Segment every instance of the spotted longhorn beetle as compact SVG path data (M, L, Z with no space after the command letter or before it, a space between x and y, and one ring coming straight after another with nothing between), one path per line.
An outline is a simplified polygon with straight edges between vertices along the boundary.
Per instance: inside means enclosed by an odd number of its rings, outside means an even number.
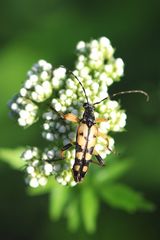
M56 111L64 120L68 120L74 123L78 123L79 125L77 129L76 138L76 142L71 142L67 144L61 149L61 155L63 160L63 155L64 151L68 150L71 146L75 145L75 161L72 169L75 182L81 182L83 179L88 169L89 165L89 163L95 163L101 166L105 166L103 159L95 149L96 141L97 137L101 137L106 140L107 144L108 145L106 147L110 150L107 136L98 129L97 123L104 122L108 120L104 118L97 118L96 120L94 113L95 105L99 104L103 101L109 98L107 97L106 97L100 101L92 104L89 101L84 87L81 82L75 74L69 70L68 69L68 73L74 77L79 83L81 86L85 96L86 100L87 101L83 104L84 110L83 117L80 119L75 115L71 113L64 114ZM129 91L124 91L113 94L111 98L112 98L119 95L133 93L140 93L146 96L147 98L147 102L149 99L149 95L145 92L141 90L131 90ZM93 161L92 159L92 155L96 157L97 161Z

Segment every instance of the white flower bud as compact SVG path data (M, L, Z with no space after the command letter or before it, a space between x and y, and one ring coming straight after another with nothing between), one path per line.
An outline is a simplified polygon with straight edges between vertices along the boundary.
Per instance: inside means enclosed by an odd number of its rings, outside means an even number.
M34 86L38 80L38 76L34 74L30 76L30 81L31 81Z
M93 48L89 56L91 60L93 60L97 61L102 58L102 53L97 50L99 49Z
M55 105L55 109L58 113L60 111L62 107L60 103L57 102Z
M46 92L50 92L51 89L52 91L51 83L48 81L44 81L42 84L43 90Z
M52 174L53 169L52 165L48 163L45 163L44 168L45 173L46 175L50 175L51 172Z
M45 138L50 141L53 141L54 139L54 135L53 134L48 132L47 134L46 132Z
M44 60L39 60L38 63L39 66L43 68L42 69L46 71L50 71L52 69L52 65Z
M39 182L38 182L37 178L31 178L30 182L29 183L30 186L34 188L37 188L39 186Z
M91 49L94 48L98 48L99 46L99 42L98 41L94 39L94 41L93 39L90 43L90 47Z
M58 89L60 85L61 82L58 78L54 77L52 79L52 84L55 89Z
M35 167L37 167L39 163L39 161L40 160L36 159L32 162L32 166Z
M38 107L34 104L30 103L25 106L25 110L29 112L33 111Z
M107 74L111 74L113 71L113 65L112 64L109 64L105 65L105 70Z
M68 185L66 184L68 183L64 180L60 183L64 186Z
M70 98L67 98L66 101L66 105L69 106L71 105L72 101Z
M66 132L66 128L64 126L60 126L59 131L61 133L65 133Z
M43 118L47 120L49 120L53 119L53 113L51 112L47 112L43 114Z
M24 87L27 89L29 89L33 87L33 82L29 79L25 81Z
M39 101L38 97L38 93L34 92L32 92L31 95L32 99L37 102Z
M11 105L11 109L14 111L18 110L18 105L16 103L12 103Z
M47 178L43 177L42 177L38 180L39 184L39 185L44 186L47 184Z
M99 40L101 48L102 47L108 47L110 44L110 40L109 39L105 37L101 37Z
M116 101L111 101L111 100L107 102L107 107L112 110L116 109L118 106L118 102Z
M70 175L72 174L67 174L65 177L65 181L68 182L70 181L72 176Z
M66 95L69 97L72 96L73 92L71 89L67 89L66 91Z
M27 119L29 116L30 115L29 112L25 111L26 110L22 110L19 112L20 118Z
M49 130L50 127L48 123L44 123L43 126L44 130Z
M25 97L27 95L27 91L26 88L21 88L20 93L22 97Z
M25 119L22 118L18 118L18 124L23 127L25 127L27 124L25 120Z
M123 59L118 58L120 59L116 59L115 64L116 71L115 72L118 77L123 76L124 72L124 64L122 60Z
M65 77L66 73L66 69L62 67L58 67L60 68L55 69L53 72L55 78L60 79Z
M101 132L106 133L107 133L110 128L110 124L109 121L104 122L100 123L100 128Z
M63 179L61 176L58 176L56 179L58 183L62 183Z
M28 174L32 174L34 171L34 167L30 166L28 166L26 170L28 173Z
M43 71L40 76L42 80L44 80L48 79L49 76L48 73L49 72Z
M42 67L46 65L46 61L42 59L38 61L38 64Z
M112 121L116 121L117 117L117 112L116 111L112 111L110 114L110 119L111 117Z
M55 155L53 148L51 151L50 149L47 153L47 155L49 159L53 159Z
M27 150L23 152L22 157L22 159L27 160L31 160L34 156L34 151L31 149L27 149Z
M80 41L80 43L79 41L76 47L77 50L80 51L85 49L85 42L84 41Z
M71 181L70 185L73 187L74 186L78 184L74 181Z
M39 95L43 95L44 94L43 87L40 85L36 85L35 88L35 92Z
M60 96L60 100L65 101L67 98L68 97L64 94L61 94Z
M82 70L84 67L84 63L83 62L79 62L76 64L76 68L79 70Z

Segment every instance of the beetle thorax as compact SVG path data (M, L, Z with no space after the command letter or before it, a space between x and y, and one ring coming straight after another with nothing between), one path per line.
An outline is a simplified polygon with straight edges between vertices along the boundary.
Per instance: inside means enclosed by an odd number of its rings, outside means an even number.
M91 104L87 103L86 103L82 106L84 106L85 110L83 115L82 122L87 124L88 126L89 127L90 127L95 124L94 108Z

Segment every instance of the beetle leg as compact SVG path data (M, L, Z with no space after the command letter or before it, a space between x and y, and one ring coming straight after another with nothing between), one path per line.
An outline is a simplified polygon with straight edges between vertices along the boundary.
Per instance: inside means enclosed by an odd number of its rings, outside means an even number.
M64 114L64 113L56 111L51 105L50 108L60 116L60 118L64 119L65 120L72 121L70 122L78 123L80 121L78 117L75 115L71 113Z
M96 164L100 166L105 166L105 164L102 158L98 153L96 150L94 150L93 155L96 157L97 161L96 161L91 160L91 162Z
M107 122L109 120L106 118L96 118L96 123Z
M112 151L109 147L109 141L107 136L103 133L98 130L98 137L102 137L107 143L107 148L111 153Z
M68 150L69 148L75 144L75 142L71 142L62 147L61 151L60 152L60 158L55 159L55 158L48 160L46 161L50 163L51 162L60 161L64 160L64 151Z
M62 147L60 154L60 155L63 160L64 156L64 151L68 150L68 149L76 143L73 142L71 142Z
M66 113L68 114L64 114L63 117L64 119L72 122L77 123L79 122L79 118L75 115L71 113Z

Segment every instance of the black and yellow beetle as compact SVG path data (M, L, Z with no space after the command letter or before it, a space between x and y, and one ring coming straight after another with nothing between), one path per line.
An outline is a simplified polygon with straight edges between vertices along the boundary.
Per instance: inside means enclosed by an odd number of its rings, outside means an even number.
M78 123L79 125L77 129L76 140L77 141L73 143L71 142L64 146L61 150L61 154L62 158L63 156L64 151L68 150L71 146L75 145L75 161L72 168L74 180L77 182L81 182L83 179L88 169L90 163L96 163L101 166L105 165L103 160L99 154L95 149L96 141L99 136L105 139L106 141L106 146L110 151L109 147L108 140L107 136L98 129L97 123L98 123L106 121L108 120L104 118L100 118L96 119L94 113L95 105L96 105L107 99L108 97L105 98L98 102L91 104L88 99L86 92L82 84L78 78L78 77L74 75L70 70L69 73L75 77L81 86L83 90L86 100L87 101L83 104L84 110L84 111L82 119L79 119L78 117L71 113L65 114L59 113L61 117L65 120L68 120L75 123ZM149 97L147 93L141 90L132 90L130 91L126 91L117 93L112 95L112 97L119 95L130 93L139 93L143 94L147 97L147 101ZM92 160L92 156L95 156L97 160L97 162L96 162Z

